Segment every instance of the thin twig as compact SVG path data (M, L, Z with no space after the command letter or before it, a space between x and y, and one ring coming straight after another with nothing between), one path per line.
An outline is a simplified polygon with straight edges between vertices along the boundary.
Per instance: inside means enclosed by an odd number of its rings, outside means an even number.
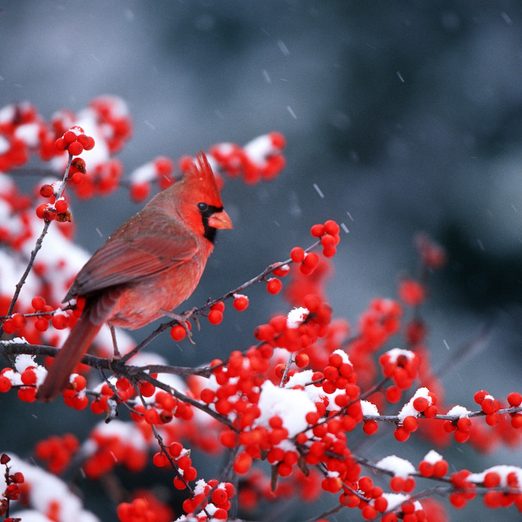
M262 281L275 270L283 266L295 263L289 258L285 260L268 265L262 272L235 288L216 298L209 299L205 304L190 311L185 312L179 315L185 317L186 320L200 315L209 310L214 305L219 302L232 298L235 294L240 293L254 284ZM133 349L123 356L121 360L125 362L141 351L145 347L149 344L164 331L180 322L176 320L172 320L161 324ZM309 252L319 245L321 241L317 241L305 249L305 252Z
M12 314L22 288L24 285L35 261L37 255L43 244L44 239L52 222L46 220L41 233L36 242L35 246L30 255L29 261L27 266L19 281L16 285L15 291L7 312L8 316ZM58 191L57 198L61 197L64 191L73 157L70 153L69 156L63 177Z

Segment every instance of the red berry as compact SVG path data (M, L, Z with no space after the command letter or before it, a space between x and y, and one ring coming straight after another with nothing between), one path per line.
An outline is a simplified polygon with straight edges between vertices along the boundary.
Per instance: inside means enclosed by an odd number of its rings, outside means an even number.
M92 137L84 135L85 134L81 134L78 136L78 140L81 144L85 150L90 150L94 147L95 143L94 139Z
M223 320L223 312L220 311L215 309L213 309L209 312L208 316L208 320L211 324L216 325L220 324Z
M147 183L132 183L130 190L130 195L133 201L138 202L142 201L147 198L150 192L150 185Z
M401 281L399 288L399 295L402 301L404 301L407 305L412 306L418 306L424 301L425 297L425 290L423 286L418 282L414 280L409 279Z
M82 144L78 141L76 141L72 143L67 147L70 154L74 156L78 156L79 155L83 152L84 148Z
M55 329L61 330L67 327L68 325L68 318L66 315L62 314L56 314L52 317L51 321L52 325Z
M363 430L367 435L371 435L375 434L378 430L378 423L374 420L367 420L369 421L365 421L363 426Z
M70 130L69 130L64 133L63 138L64 142L68 145L76 141L77 140L77 136L76 133Z
M267 289L268 293L274 295L278 294L281 290L283 286L282 281L276 278L270 278L267 282Z
M234 469L236 473L240 474L244 474L251 468L252 464L252 458L249 454L245 452L239 453L234 462Z
M40 191L40 195L43 197L47 198L51 197L54 193L53 187L49 184L45 184L41 186Z
M59 138L55 141L54 145L56 150L60 152L64 151L66 147L67 144L65 142L63 138Z
M309 356L305 353L300 352L296 356L295 361L296 365L300 368L304 368L308 366L310 362L310 360Z
M333 220L327 220L324 224L324 230L326 233L334 236L339 234L340 228L338 224Z
M46 211L48 207L48 205L47 203L43 203L36 208L36 214L38 218L43 219L45 216Z
M474 399L477 404L481 404L485 397L489 393L485 390L478 390L474 395Z
M424 397L418 397L413 401L413 405L415 409L419 412L424 412L428 406L428 400Z
M302 263L303 265L304 266L312 270L316 268L319 262L319 258L317 254L313 252L311 252L306 255Z
M401 442L405 442L410 437L410 433L405 429L403 427L399 427L395 430L394 435L397 441Z
M509 404L513 407L517 407L521 405L522 403L522 394L515 392L511 392L513 393L508 394L507 399Z
M17 329L13 319L6 319L2 327L3 331L8 334L10 334L14 333Z
M324 233L324 225L318 224L316 224L311 227L310 232L313 237L317 237L317 238L321 237Z
M35 322L34 327L35 325L36 330L43 332L47 330L49 326L49 321L43 317L39 317Z
M32 304L33 309L36 311L41 311L46 306L46 302L44 298L40 296L35 296L32 300L31 304Z
M241 312L247 309L249 305L249 300L247 296L241 295L236 295L234 298L233 305L236 310Z
M283 134L274 131L274 132L269 133L269 136L273 146L278 149L283 149L286 145L286 140Z
M68 210L68 206L67 202L63 199L58 199L55 203L54 205L58 213L63 213L67 211Z
M171 336L173 340L178 342L183 340L186 336L186 332L185 328L181 325L180 324L176 324L171 328L170 333Z
M303 261L305 256L305 252L303 248L299 247L294 247L290 252L290 258L291 258L293 262L299 263Z

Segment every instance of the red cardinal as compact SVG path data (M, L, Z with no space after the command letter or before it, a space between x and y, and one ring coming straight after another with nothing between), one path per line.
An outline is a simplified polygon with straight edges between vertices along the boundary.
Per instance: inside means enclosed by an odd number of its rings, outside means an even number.
M90 259L78 274L64 301L77 297L85 297L86 303L81 316L73 328L51 367L38 395L43 400L51 400L66 387L71 373L89 347L103 324L130 329L140 328L165 315L165 311L173 310L193 293L200 279L213 248L217 229L231 229L232 223L223 206L213 173L205 155L201 152L197 157L197 161L181 180L157 195L138 213L120 227Z

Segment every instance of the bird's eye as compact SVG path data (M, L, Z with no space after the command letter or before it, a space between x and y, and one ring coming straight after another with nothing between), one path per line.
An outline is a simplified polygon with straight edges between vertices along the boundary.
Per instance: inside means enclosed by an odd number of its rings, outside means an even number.
M201 212L204 212L208 210L208 205L206 203L202 202L201 202L197 204L198 208Z

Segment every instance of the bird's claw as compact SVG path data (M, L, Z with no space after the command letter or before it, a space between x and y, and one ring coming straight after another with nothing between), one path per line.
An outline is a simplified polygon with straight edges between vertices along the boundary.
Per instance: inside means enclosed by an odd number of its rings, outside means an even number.
M186 333L188 339L190 343L194 345L196 344L193 339L192 332L188 325L188 321L192 318L192 316L197 309L194 308L180 314L177 314L173 312L169 311L163 310L164 315L178 322L184 329Z

